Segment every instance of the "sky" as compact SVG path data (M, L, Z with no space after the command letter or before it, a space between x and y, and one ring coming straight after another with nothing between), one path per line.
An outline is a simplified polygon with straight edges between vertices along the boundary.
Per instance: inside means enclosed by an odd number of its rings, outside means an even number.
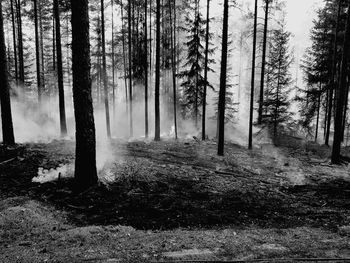
M323 5L323 0L286 0L286 6L287 18L286 16L287 26L288 30L293 34L291 45L295 47L296 51L302 52L311 44L309 36L309 33L313 25L312 21L316 16L315 10Z

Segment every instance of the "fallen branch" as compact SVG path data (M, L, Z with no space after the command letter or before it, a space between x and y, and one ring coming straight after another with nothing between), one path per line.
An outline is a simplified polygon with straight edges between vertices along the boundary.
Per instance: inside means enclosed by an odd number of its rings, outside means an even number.
M12 158L8 160L1 162L0 165L2 165L10 162L16 159L18 157L13 157L15 158Z

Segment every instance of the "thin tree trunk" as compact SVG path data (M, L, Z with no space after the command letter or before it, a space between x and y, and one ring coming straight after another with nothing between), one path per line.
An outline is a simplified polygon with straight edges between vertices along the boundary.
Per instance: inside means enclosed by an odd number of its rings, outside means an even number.
M127 69L126 56L125 37L124 17L123 12L124 8L123 3L123 1L120 2L121 7L122 29L122 43L123 61L124 75L125 93L125 99L126 115L128 115L128 94L127 75Z
M56 29L55 27L56 35L56 41L57 63L57 74L59 98L60 123L61 131L61 136L66 136L67 134L66 116L65 109L65 102L64 87L63 78L62 57L61 37L60 26L60 16L59 5L58 0L54 0L54 9L55 23Z
M160 141L160 105L159 100L160 80L160 29L160 0L157 0L156 22L156 61L155 92L155 141Z
M344 98L346 95L347 75L349 54L350 36L350 12L348 12L347 17L345 35L344 39L343 48L342 60L340 81L339 85L339 89L336 93L336 109L334 133L334 137L331 162L337 164L341 162L341 154L340 156L341 148L341 138L343 126L342 123L343 119L344 107ZM348 0L347 8L350 10L350 1Z
M223 157L224 153L224 145L225 137L224 139L225 131L225 117L226 91L227 69L227 62L228 40L228 19L229 7L228 0L224 0L224 5L223 26L222 47L221 62L220 85L219 97L218 110L218 120L219 118L218 125L219 129L218 134L218 155Z
M104 95L104 99L106 118L106 124L107 134L108 138L111 138L110 119L109 105L108 94L108 78L107 73L106 56L105 29L104 8L104 0L101 0L101 21L102 41L102 51L103 75Z
M144 72L145 78L145 102L145 137L148 138L149 134L148 112L148 55L147 57L148 50L148 46L147 27L147 8L148 2L149 1L145 0L144 9L145 7L145 18L144 31L145 38L144 36L145 53L146 55L144 63L145 73Z
M170 23L171 27L171 47L172 53L171 57L172 63L172 71L173 91L173 102L174 120L174 124L175 138L177 141L178 137L177 116L177 97L176 78L176 61L175 63L176 55L175 36L175 32L176 28L177 27L173 28L172 9L171 0L169 0ZM175 0L174 1L174 5L176 5L176 4Z
M253 125L254 105L254 100L255 80L255 70L256 52L257 32L257 20L258 4L258 0L255 0L255 5L254 24L253 47L252 65L251 88L250 108L249 132L248 144L248 148L252 150L253 129Z
M113 106L113 119L115 119L115 99L116 95L115 88L115 51L114 34L114 0L111 0L112 18L112 27L111 31L112 45L112 78L112 92L113 96L112 100Z
M315 141L316 143L318 138L319 124L320 115L321 101L321 94L322 84L320 81L319 87L319 91L317 103L317 113L316 126L315 137Z
M41 67L41 77L42 91L44 91L45 87L45 72L44 61L45 63L44 56L44 47L43 32L42 17L41 12L42 14L42 4L39 0L38 6L39 10L39 17L40 35L40 43Z
M38 26L39 28L38 21L38 15L37 0L34 0L34 12L35 32L35 38L36 58L36 67L37 81L38 95L38 99L39 105L41 104L42 96L41 77L41 72L40 74L41 69L40 62L40 48L39 37L39 33Z
M131 5L132 4L130 0L129 0L128 5L128 38L129 66L129 121L130 137L133 137L133 96L132 77L132 29L131 14L132 10Z
M91 91L90 60L89 26L88 0L71 0L72 18L72 46L73 68L73 93L75 114L76 126L76 149L75 172L75 182L77 190L83 190L97 184L96 155L96 144L95 129Z
M17 52L16 35L15 15L14 10L13 4L13 0L10 1L11 5L11 18L12 24L13 42L13 48L15 64L15 76L16 84L18 81L18 65Z
M57 54L56 49L56 26L55 19L53 16L52 27L52 42L53 40L52 45L53 49L52 50L53 67L53 71L56 71L56 52ZM55 12L54 9L53 12Z
M195 99L195 124L196 130L198 127L198 117L199 111L198 107L199 93L199 40L199 22L198 18L199 14L199 0L196 0L195 15L195 23L197 23L196 28L196 33L197 43L196 50L197 54L196 59L196 67L197 65L196 74L196 80Z
M344 0L339 0L338 5L337 19L335 36L334 37L333 54L333 58L332 63L333 61L332 68L332 72L330 80L330 86L328 102L328 107L327 126L325 142L325 145L329 146L329 142L331 123L332 123L333 103L333 94L336 87L335 77L337 68L337 53L338 55L337 49L338 39L339 29L340 17L342 2Z
M7 67L6 49L4 33L4 29L2 7L2 3L0 0L0 84L1 82L0 91L1 117L2 123L2 127L3 143L6 145L11 145L15 144L11 109L10 96L10 87L8 78Z
M349 89L350 81L350 76L348 71L347 83L346 87L346 91L344 99L344 106L343 121L342 138L342 142L344 141L344 137L346 125L347 120L348 104Z
M269 5L270 0L265 0L266 3L265 8L265 19L264 28L263 45L262 64L261 73L260 92L259 106L258 119L258 124L261 125L262 123L263 108L264 94L265 71L266 61L267 41L268 25Z
M23 85L24 85L25 78L24 67L24 62L23 43L23 38L22 25L21 6L21 0L16 0L17 17L18 31L18 42L19 62L19 76L20 84Z
M210 0L207 0L207 15L206 20L207 18L206 25L206 35L205 54L205 60L204 79L204 84L203 97L202 122L202 140L205 141L206 139L206 117L207 91L208 71L208 66L209 40L209 36L210 16Z

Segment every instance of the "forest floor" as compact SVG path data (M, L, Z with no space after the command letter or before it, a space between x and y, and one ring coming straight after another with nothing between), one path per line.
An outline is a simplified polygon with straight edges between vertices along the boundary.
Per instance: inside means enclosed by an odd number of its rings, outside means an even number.
M137 141L131 142L113 141L108 161L100 172L105 183L79 194L72 192L71 171L74 160L74 143L70 141L56 141L46 144L25 144L12 149L0 148L0 262L159 262L163 260L244 260L263 259L300 258L348 258L350 263L350 181L349 166L347 162L340 166L330 164L330 148L311 143L305 143L292 137L279 140L278 147L269 144L261 145L252 151L232 143L227 143L225 157L217 157L216 152L216 142L201 142L197 140L150 142ZM50 172L59 167L60 179L41 184L32 182L38 171ZM350 156L350 149L345 149L343 155Z

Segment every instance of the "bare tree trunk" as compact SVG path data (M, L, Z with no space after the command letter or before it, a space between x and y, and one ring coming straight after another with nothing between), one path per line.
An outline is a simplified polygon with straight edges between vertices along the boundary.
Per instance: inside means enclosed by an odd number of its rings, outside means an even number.
M61 131L61 136L66 136L67 134L66 116L65 109L65 102L64 87L63 78L62 57L61 37L60 26L60 22L59 5L58 0L54 0L54 9L55 23L56 29L55 27L56 35L56 41L57 63L57 74L59 98L60 123Z
M123 12L124 8L123 3L123 1L121 0L120 3L121 7L122 29L122 41L123 59L124 76L125 92L125 99L126 115L128 115L128 94L127 75L127 69L126 56L125 37L124 17Z
M334 137L331 162L337 164L341 161L341 138L343 126L344 98L346 95L347 75L349 54L350 34L350 12L348 12L347 17L345 34L343 46L342 62L341 67L341 74L340 78L339 89L336 93L336 109L334 133ZM350 9L350 1L348 0L348 4L347 5L349 11Z
M132 13L131 6L131 1L129 0L128 5L128 43L129 51L128 49L129 55L129 121L130 137L133 137L133 96L132 77L132 27L131 22L132 24L131 17L131 11Z
M160 80L160 29L160 0L157 0L156 22L156 66L155 87L155 141L160 141L160 105L159 100Z
M336 87L335 77L337 68L337 57L338 51L337 53L338 39L339 29L340 17L342 2L344 0L339 0L338 5L337 19L336 28L334 39L333 52L333 58L332 62L333 62L332 68L332 72L330 82L330 86L328 102L328 107L327 126L325 142L325 145L329 146L330 128L331 128L333 109L333 98L334 98L333 94Z
M18 31L18 42L19 62L19 76L20 84L23 85L24 85L25 78L24 67L24 62L23 43L23 38L22 25L21 6L21 0L16 0L17 19Z
M144 63L145 71L145 115L145 137L148 138L149 134L148 112L148 55L147 57L148 49L148 45L147 26L147 8L148 2L149 1L145 0L145 18L144 31L145 36L144 39L145 47L145 51L146 55Z
M17 52L16 35L15 15L14 10L13 4L13 0L10 1L11 5L11 15L13 38L13 48L15 64L15 76L16 84L18 81L18 65Z
M199 71L198 73L199 68L197 68L196 71L196 81L195 100L195 124L196 130L198 127L198 118L199 110L198 106L199 94ZM196 51L197 53L196 62L197 67L199 63L199 43L198 45L199 39L199 23L198 19L199 13L199 0L195 0L196 5L195 10L195 24L197 20L197 24L196 29L197 44Z
M218 156L224 156L225 126L225 113L226 91L227 69L227 63L228 41L228 19L229 7L228 0L224 0L224 5L223 26L222 47L221 62L220 85L219 97L218 110L218 120L219 118L218 125L219 129L218 134Z
M177 116L177 97L176 78L176 60L175 62L176 57L176 53L175 36L176 27L173 27L172 10L171 0L169 0L170 23L171 27L171 47L172 53L171 57L172 63L172 71L173 91L173 104L174 118L174 122L175 138L177 141L178 137ZM176 5L176 4L175 0L174 1L174 5Z
M102 51L103 71L103 75L104 95L104 100L106 115L106 124L107 134L108 138L111 138L110 119L109 105L108 94L108 78L107 73L106 56L105 29L104 8L104 0L101 0L101 19L102 47Z
M11 145L15 144L11 109L10 96L10 92L9 94L10 87L8 78L7 67L6 48L4 34L4 29L2 7L2 3L0 0L0 82L1 84L0 89L0 93L1 115L2 125L3 143L6 145Z
M88 0L71 0L72 12L72 45L73 67L73 93L75 114L76 126L76 149L75 172L75 182L77 190L83 190L97 184L96 155L96 146L95 129L91 91L90 60L89 27Z
M321 94L322 84L320 81L319 87L319 91L317 103L317 115L316 126L315 137L315 141L316 143L318 138L319 124L320 115L321 103Z
M45 87L45 72L44 61L45 63L44 56L44 47L43 32L42 17L41 12L42 14L42 3L39 1L38 5L40 17L39 15L40 36L40 43L41 67L41 77L42 91L44 91Z
M38 23L38 15L37 0L34 0L34 13L35 31L35 39L36 57L36 64L37 82L38 94L38 98L39 106L41 103L42 96L41 79L41 75L40 70L41 72L40 59L40 49Z
M115 98L116 94L115 89L115 51L114 34L114 0L111 0L112 18L112 27L111 31L112 45L112 66L112 92L113 96L112 100L113 106L113 119L115 119Z
M205 141L206 139L206 113L207 95L207 91L208 71L208 65L209 41L209 37L210 15L210 0L207 0L207 15L206 20L207 18L206 25L206 36L205 55L205 60L204 79L204 86L203 97L202 124L202 140Z
M252 150L253 129L253 125L254 105L254 100L255 80L255 72L256 52L257 32L257 20L258 4L258 0L255 0L255 5L254 24L253 47L252 66L251 86L250 110L249 130L248 147L248 148Z
M264 28L263 45L262 64L261 73L260 92L259 106L258 119L258 124L261 125L262 123L263 106L264 96L264 92L265 72L266 60L267 42L268 24L269 8L269 4L270 0L265 0L265 19Z

